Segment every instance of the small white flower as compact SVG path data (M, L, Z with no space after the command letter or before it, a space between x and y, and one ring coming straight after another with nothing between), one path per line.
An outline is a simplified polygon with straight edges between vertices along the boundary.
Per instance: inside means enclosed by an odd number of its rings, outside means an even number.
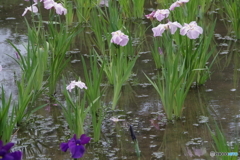
M80 81L75 82L77 81L71 81L71 82L66 88L70 93L72 89L76 87L75 86L79 87L81 89L85 88L86 89L87 89L86 85L84 85L86 84Z

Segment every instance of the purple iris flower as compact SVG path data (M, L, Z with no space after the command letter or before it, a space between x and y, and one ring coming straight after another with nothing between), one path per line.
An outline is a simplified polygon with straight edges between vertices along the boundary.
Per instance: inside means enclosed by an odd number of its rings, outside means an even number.
M14 144L15 143L8 143L5 145L3 145L3 143L0 139L0 160L21 160L22 154L20 151L17 151L10 153L10 150Z
M72 138L66 143L61 143L60 146L61 150L65 152L69 149L67 148L69 148L72 155L72 158L79 158L83 157L85 151L84 144L90 143L89 142L91 138L86 136L85 134L82 134L80 138L81 139L77 139L76 134L74 134L73 138Z

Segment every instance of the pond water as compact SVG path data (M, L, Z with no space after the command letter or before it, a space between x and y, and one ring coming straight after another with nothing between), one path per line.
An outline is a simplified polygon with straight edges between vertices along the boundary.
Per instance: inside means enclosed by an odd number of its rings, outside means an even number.
M141 56L137 62L133 72L137 75L136 81L124 86L122 92L118 107L115 111L108 111L102 127L102 137L99 143L91 143L86 146L87 150L86 153L82 159L93 160L137 159L133 144L128 129L128 124L132 125L137 137L142 156L141 159L147 160L154 159L178 160L195 159L214 159L208 154L215 149L212 148L213 141L205 122L209 122L209 124L214 126L213 119L222 125L224 133L229 141L233 140L237 135L239 125L240 111L240 102L239 81L240 67L239 63L240 57L238 45L233 46L229 51L228 45L234 42L228 37L227 30L219 19L215 31L215 39L218 46L219 58L211 70L212 72L211 78L204 85L197 88L192 88L189 93L185 102L185 106L182 119L173 123L167 122L159 97L155 90L150 84L142 72L154 75L154 63L148 50L143 50ZM70 154L62 152L59 147L60 143L65 141L66 137L70 137L68 127L59 106L50 103L49 105L32 115L28 124L13 135L12 141L16 143L14 150L21 150L24 154L24 159L51 160L65 160L70 159ZM27 3L17 0L13 1L9 0L0 3L0 60L3 70L0 74L0 82L4 87L8 95L12 93L15 98L17 95L17 90L15 82L16 78L21 74L19 66L10 56L15 57L16 53L6 40L11 40L19 49L24 51L23 44L27 42L26 29L26 25L24 19L21 15ZM82 66L81 61L74 61L68 66L69 72L75 72L81 76ZM79 54L75 55L72 60L81 60L80 53L85 53L84 47L81 45L73 47ZM113 116L118 116L122 121L116 123L109 120ZM48 100L48 98L43 96L40 103L45 104ZM152 5L148 4L146 8L155 8L153 3ZM56 93L61 98L61 90ZM148 34L152 34L150 29Z

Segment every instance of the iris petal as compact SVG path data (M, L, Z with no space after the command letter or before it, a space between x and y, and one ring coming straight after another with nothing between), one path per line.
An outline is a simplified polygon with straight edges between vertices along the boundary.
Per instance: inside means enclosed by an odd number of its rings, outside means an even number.
M9 151L10 150L13 145L14 147L14 143L7 143L4 147L3 145L1 149L3 149L7 151Z
M82 146L83 145L89 143L89 142L91 138L86 136L85 134L82 134L80 138Z
M84 144L89 143L89 142L91 138L86 136L85 134L82 134L80 138L78 140L77 138L76 134L66 143L61 143L60 147L62 151L67 151L68 147L71 153L73 159L74 158L81 158L84 154L85 151Z
M65 152L66 152L68 148L69 148L68 143L61 143L60 146L61 150Z
M80 158L84 155L85 149L83 145L74 145L76 146L72 146L70 149L71 155L72 153L72 158Z
M10 154L6 154L6 156L5 154L1 160L15 160L14 157L13 158Z
M18 151L16 151L9 154L9 155L13 157L13 160L21 160L22 154L22 152Z

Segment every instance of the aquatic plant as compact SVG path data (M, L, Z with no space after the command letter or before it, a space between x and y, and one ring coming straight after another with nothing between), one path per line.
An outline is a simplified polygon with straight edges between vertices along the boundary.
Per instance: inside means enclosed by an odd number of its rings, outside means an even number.
M90 18L91 12L99 3L99 0L87 0L89 1L83 0L73 0L73 5L72 3L73 8L72 8L73 10L76 14L77 18L77 22L80 23L84 23L88 22Z
M67 26L71 26L73 24L74 20L74 18L75 14L73 4L74 6L73 1L63 0L62 1L62 3L65 8L66 8L67 12L67 14L65 14L66 24Z
M131 76L132 70L138 57L137 55L135 56L132 55L132 47L133 46L129 45L123 47L117 46L115 44L111 45L110 44L109 55L110 56L106 56L102 57L98 55L100 62L101 67L103 67L104 72L105 72L110 84L112 84L114 88L114 92L112 104L112 109L116 109L115 108L119 99L122 86L129 78ZM125 47L130 46L130 49ZM131 37L130 39L130 45L131 43Z
M13 134L13 130L16 126L15 109L11 110L10 106L16 107L13 105L11 105L12 97L12 95L11 94L9 98L6 97L5 92L3 87L2 85L1 92L1 97L0 114L0 139L4 142L9 142L12 134Z
M26 57L24 57L21 55L19 50L14 46L13 46L16 50L20 58L21 59L16 59L16 61L20 66L21 67L23 72L21 78L17 83L18 91L18 101L16 107L15 105L16 119L18 124L21 124L20 123L24 117L28 117L33 113L39 109L44 106L34 107L30 109L28 106L29 104L33 103L44 90L45 89L44 87L43 78L46 66L47 60L47 56L47 52L42 51L37 47L29 47L33 44L31 43L30 42L27 49L28 53ZM26 112L27 108L28 108L28 112Z
M157 26L152 28L153 34L154 32L154 37L158 36L162 36L162 35L165 30L169 30L172 35L172 41L180 48L182 56L186 59L186 68L190 68L196 72L197 72L196 77L196 81L197 85L204 84L209 77L210 73L209 69L213 65L214 59L207 68L206 64L207 62L212 55L215 48L210 49L211 42L213 36L215 24L215 21L209 30L203 31L203 28L199 26L196 21L193 21L188 24L184 22L184 26L177 22L168 21L168 23L164 24L160 24ZM164 46L162 45L162 41L155 38L152 49L152 53L155 64L157 68L161 68L162 62L162 57L159 53L158 49L160 46L164 51ZM189 18L185 18L181 16L185 11L182 11L174 15L175 13L171 11L170 14L170 19L177 19L182 21L185 20L189 20ZM188 0L184 1L177 1L172 5L179 7L188 2ZM147 18L154 18L155 14L154 10L150 15L146 15ZM205 36L201 36L199 41L190 41L189 39L196 39L202 34ZM175 34L177 28L180 28L180 34ZM188 39L183 38L179 35L187 35ZM197 4L191 4L187 3L192 6ZM154 26L155 24L153 21L152 25ZM159 41L158 44L155 40ZM184 8L187 10L187 7ZM200 60L196 60L197 59L202 59Z
M33 87L36 82L33 77L34 77L36 72L35 70L30 78L27 81L23 73L21 80L17 82L18 92L18 101L16 106L15 107L16 117L17 123L19 126L22 121L23 121L24 117L26 121L27 120L31 114L35 112L41 108L45 106L45 105L30 107L29 106L30 104L34 104L35 101L42 92L42 90L34 90Z
M0 159L5 160L21 160L22 156L22 152L20 151L10 152L10 151L13 146L15 144L10 142L5 145L4 145L2 140L0 140Z
M161 42L162 42L161 39L161 37L154 37L153 40L153 44L149 47L151 51L151 54L155 64L156 69L161 69L162 67L163 62L164 58L162 57L164 57L163 53L164 55L164 52L162 48L163 48L163 46Z
M95 16L98 15L98 18L96 19L90 19L91 29L93 32L92 41L100 51L102 56L107 54L107 48L109 48L109 42L111 38L110 38L109 34L120 29L121 28L124 28L124 23L125 23L124 19L121 14L120 14L116 3L118 2L114 1L109 1L109 7L105 8L103 10L99 7L96 8L92 11L91 16ZM126 36L123 36L126 38L127 34ZM123 31L125 30L121 29Z
M18 93L18 101L15 109L16 113L16 116L17 122L19 125L25 116L26 120L32 113L44 106L33 107L29 107L29 104L33 104L40 94L45 90L44 81L44 74L47 69L48 55L48 53L49 49L48 44L44 39L43 33L38 29L34 27L30 27L28 23L26 22L28 29L28 40L27 45L24 46L26 50L27 54L23 56L23 53L19 52L21 51L9 41L9 42L16 51L17 57L16 59L12 57L19 65L22 70L22 74L21 79L17 81ZM29 109L28 112L25 111Z
M87 114L88 114L90 107L85 108L86 104L86 95L85 93L82 97L81 94L81 89L85 89L84 90L88 87L84 83L80 81L76 82L77 81L73 81L67 86L66 86L63 92L64 97L65 97L66 102L65 106L64 104L59 104L62 106L63 112L70 129L71 133L76 134L78 136L84 133L84 122ZM72 92L73 88L75 90Z
M151 80L148 76L147 78L149 81L153 86L159 95L165 112L168 119L172 119L181 117L184 101L185 99L192 82L193 82L193 77L188 77L191 71L190 69L186 68L185 67L186 59L182 57L180 53L175 54L176 50L174 50L172 45L168 45L168 46L164 51L162 63L162 71L159 72L156 77L156 80Z
M165 24L160 24L157 26L152 28L153 36L154 36L153 41L153 45L149 48L151 48L151 52L153 59L155 63L156 68L159 69L162 67L163 55L163 50L161 49L165 48L162 42L163 41L165 41L159 37L162 37L164 32L167 31L166 35L170 34L167 32L169 32L174 35L178 28L182 28L182 25L179 23L175 21L176 22L169 22Z
M239 70L240 66L239 62L240 54L238 53L233 55L234 57L234 65L237 67L234 67L233 80L233 85L234 89L238 88L239 84L238 86L239 82L240 76Z
M132 0L133 12L132 12L134 16L134 17L138 18L142 18L143 16L144 10L144 6L145 0Z
M93 44L95 44L95 48L103 55L105 54L108 47L108 43L106 39L106 35L109 33L109 29L111 25L109 23L109 19L107 16L108 14L104 12L108 12L109 8L107 8L104 10L103 11L100 7L96 7L91 13L91 16L93 17L96 15L98 15L98 18L95 19L91 18L89 21L90 26L91 24L91 29L92 32L89 37L89 34L88 34L90 41L88 44L88 45L92 43ZM90 50L92 50L92 46L89 46Z
M78 29L78 27L71 29L61 22L60 15L67 13L67 9L60 3L57 3L53 0L47 0L43 1L37 1L34 3L38 3L38 7L43 3L45 9L50 10L49 21L44 22L40 13L37 17L38 19L37 23L33 20L33 27L30 27L27 21L28 30L34 33L29 32L28 34L30 47L32 46L30 49L35 49L36 54L35 52L34 56L37 56L40 47L44 54L44 60L40 61L39 68L43 72L47 70L43 70L47 68L49 73L48 76L48 80L49 96L54 94L57 81L64 68L65 68L69 61L69 59L66 59L66 52L68 51L73 38L81 29ZM57 16L51 12L51 8L55 8ZM48 23L47 28L43 28L43 22ZM33 57L33 61L36 61L38 58ZM31 68L35 68L27 66L26 68L30 69ZM46 63L41 65L41 62ZM43 78L43 74L40 78L41 79ZM42 85L42 82L37 84ZM37 44L37 47L34 46L33 45ZM29 50L26 51L30 52Z
M222 6L223 4L224 13L223 11L222 16L226 18L226 19L231 21L231 23L227 24L228 23L224 23L226 24L232 28L238 40L239 38L240 40L240 18L238 12L240 5L240 0L223 0L224 1L221 1Z
M98 20L89 20L92 25L92 29L94 32L95 38L92 40L100 51L100 53L97 52L98 50L95 51L95 53L98 57L100 66L102 67L110 84L114 86L114 92L112 108L115 108L120 95L122 85L127 81L131 74L132 68L134 67L137 57L136 52L132 45L132 37L128 34L123 33L128 33L127 29L124 27L124 23L123 19L119 13L117 9L115 1L109 2L109 6L108 8L109 14L102 11L99 8L93 12L96 14L97 13L100 15ZM112 33L112 36L109 34Z
M199 57L195 57L198 54L192 54L194 46L192 41L189 43L185 43L180 36L186 34L190 39L194 39L198 38L201 33L202 35L203 29L196 24L196 22L192 22L188 25L184 23L184 27L177 22L169 22L166 24L161 24L156 27L152 28L153 33L154 33L153 37L162 36L161 45L157 43L154 43L153 54L152 52L155 63L161 63L155 65L163 70L157 75L157 82L153 82L150 78L147 77L150 82L154 87L158 93L160 97L164 107L168 119L172 119L174 114L177 118L181 117L183 104L189 89L195 79L196 73L194 70L195 68L196 70L206 66L201 66L197 65L202 63L198 61L195 64L195 60L205 54L205 58L207 59L210 57L204 53L199 52ZM180 29L180 34L174 34L179 27ZM170 30L170 34L169 32L163 35L164 30ZM194 56L194 57L189 60L189 56ZM200 45L200 49L204 45ZM191 41L187 39L186 42ZM164 52L161 52L163 48Z
M87 98L87 102L91 107L89 112L91 116L92 120L91 122L93 127L93 138L95 142L100 140L101 133L102 129L102 124L103 120L105 117L105 110L104 103L103 105L101 99L104 94L105 91L101 88L102 79L103 75L103 70L102 66L100 69L97 60L97 56L94 56L94 54L91 54L90 57L90 67L91 68L87 69L87 65L85 62L84 58L82 57L83 66L84 70L84 75L87 87L88 86L92 86L85 90L85 91Z
M235 140L230 143L227 141L226 137L223 132L222 130L216 122L215 120L215 131L213 131L209 125L210 124L206 124L210 132L214 142L213 145L214 150L219 153L229 153L233 152L237 153L230 156L228 155L223 155L220 157L218 158L221 160L237 160L238 158L239 148L239 144L238 140ZM232 145L229 145L230 144ZM211 153L210 154L211 156Z
M129 78L131 76L132 70L138 57L137 56L130 59L124 54L121 52L119 51L121 50L120 48L117 54L111 55L110 60L110 62L106 56L103 60L103 58L100 58L101 68L102 66L106 74L110 84L112 84L114 88L114 91L112 105L112 109L115 109L116 106L119 98L120 96L121 89L123 85Z
M38 91L44 90L44 74L47 69L48 57L49 48L49 44L46 40L44 36L44 32L40 31L42 30L35 26L34 27L30 27L29 23L26 21L28 32L28 43L23 45L26 50L27 54L25 56L23 52L21 52L10 40L9 42L15 50L16 52L16 58L12 57L19 65L21 68L24 76L22 77L26 78L26 81L30 80L31 76L34 82L32 85L32 89ZM36 25L40 26L43 24L40 22ZM33 76L31 75L36 74Z
M28 41L27 46L25 46L27 52L26 56L23 56L18 48L15 46L9 41L9 42L13 47L16 51L17 57L17 59L16 59L12 57L19 65L20 66L22 70L22 74L21 79L17 81L18 93L18 101L16 107L15 105L16 118L18 125L22 121L24 117L27 119L27 117L37 110L44 106L34 107L30 109L31 108L28 108L29 104L34 103L34 102L38 97L45 89L43 81L44 81L44 71L45 73L47 67L48 49L48 45L46 42L42 43L41 35L37 29L28 27L28 33L29 37ZM27 108L30 110L26 113ZM41 46L45 46L42 49ZM35 37L37 36L38 38ZM33 44L38 44L36 45Z
M75 29L70 29L66 27L62 24L62 26L61 24L58 30L58 24L54 24L54 20L51 20L48 26L49 32L48 30L49 36L48 34L47 40L49 43L50 56L49 67L49 76L48 83L49 91L49 95L53 95L55 91L55 89L57 82L66 66L69 62L70 61L70 57L66 58L66 54L70 47L72 40L76 35L78 33L82 30L77 27L73 28Z
M172 119L173 115L177 117L181 117L182 112L182 108L187 94L190 87L195 80L196 85L200 85L204 83L209 77L209 69L214 61L209 66L209 68L205 65L213 53L214 49L210 50L210 46L213 35L214 25L210 29L205 36L201 36L199 37L200 33L203 33L203 29L194 22L192 22L190 28L186 23L184 27L174 25L172 33L170 28L171 35L168 31L165 35L161 33L169 26L167 25L162 27L156 28L158 27L153 28L154 36L161 36L159 40L155 43L154 41L154 46L152 50L153 57L155 61L157 67L161 68L161 72L157 74L157 79L155 82L148 78L160 96L165 111L168 119ZM180 28L180 34L178 33L173 34L176 30L178 26ZM180 35L185 35L190 30L188 37L183 37ZM195 41L196 38L199 38L199 40ZM159 46L161 50L159 52Z
M122 13L123 17L130 18L134 17L135 18L142 18L144 10L144 4L145 0L121 0L120 2L119 0L120 9L120 13Z
M90 69L87 69L87 64L84 64L84 79L86 85L78 81L73 81L67 86L65 86L64 91L70 95L72 102L67 102L63 109L64 110L70 105L69 109L68 122L72 133L75 133L74 129L77 125L82 127L87 116L87 114L93 120L86 119L93 123L94 142L100 140L101 124L107 112L101 102L102 96L105 96L100 87L104 69L109 76L107 76L108 80L111 81L115 91L111 96L114 96L113 100L113 104L117 104L118 97L119 98L125 94L121 94L122 89L120 88L129 80L128 73L126 70L126 76L122 72L130 62L137 57L137 50L133 47L134 45L139 49L139 40L135 32L142 32L142 35L146 33L139 28L129 29L133 22L116 15L127 15L124 13L119 13L122 11L119 6L120 1L116 1L116 8L109 8L99 9L97 14L94 1L84 1L83 6L77 6L71 1L64 1L63 6L68 5L67 9L69 14L71 9L72 15L69 16L69 21L73 21L74 12L81 10L78 8L85 9L87 17L83 18L85 22L91 22L85 26L81 24L81 28L85 28L88 35L96 40L93 44L89 44L92 50L94 46L95 52L99 53L98 57L94 55L90 55ZM172 26L172 22L167 22L158 29L153 40L154 46L154 51L159 59L159 63L157 63L162 70L154 77L151 80L157 84L158 79L161 87L165 89L163 94L170 96L165 101L170 101L173 105L177 104L179 105L177 109L170 108L167 112L173 115L178 114L178 108L181 112L183 108L184 99L188 91L188 87L191 83L194 75L203 71L208 75L208 69L209 65L205 65L211 55L212 50L207 47L212 35L204 30L209 27L204 28L203 34L199 34L192 36L188 30L184 30L185 36L181 36L176 30L180 27L180 23L176 25ZM37 56L33 56L32 62L37 65L31 68L27 67L29 75L24 75L24 79L31 78L32 76L36 78L35 88L41 88L41 86L45 86L50 74L60 74L64 72L58 72L59 67L65 68L62 62L67 62L68 64L70 58L66 58L66 52L70 47L63 52L61 46L65 47L66 41L62 42L58 45L54 45L65 38L71 43L73 42L71 38L67 38L63 36L59 38L54 37L55 33L60 32L61 35L69 32L69 28L61 21L58 15L52 14L56 11L52 10L50 13L51 21L44 21L49 25L36 25L37 28L44 28L45 32L40 31L43 36L42 41L31 41L29 53L35 54L33 50L36 50ZM61 146L66 152L69 148L73 158L78 158L76 154L72 152L71 147L76 148L83 144L76 142L81 140L80 135L75 135L73 146L68 143ZM114 37L111 44L111 32L121 30L129 36L122 42L118 37ZM59 62L53 63L52 59L57 59L59 55L56 55L60 52L62 52L63 61L59 60ZM42 53L47 56L47 60L42 60L43 64L33 60L41 60L40 56ZM50 36L48 28L52 24L55 31ZM174 9L174 11L183 11L189 3L184 6ZM27 82L29 81L24 81L21 86L21 92L23 92ZM84 155L82 147L77 151L78 156ZM53 84L50 93L54 93L57 82ZM123 132L121 141L117 138L118 143L124 144ZM82 106L78 108L79 112L75 113L75 107L79 104ZM145 21L137 21L140 26L144 26ZM173 20L175 19L169 13L168 19ZM17 54L20 62L23 54ZM134 141L136 137L132 131L130 131ZM158 18L152 16L156 13L152 13L148 18ZM81 38L81 45L87 39ZM42 76L37 71L42 68ZM146 43L151 43L152 40L146 39ZM61 77L59 77L54 79L61 82ZM199 74L197 78L201 79L203 74ZM105 11L107 17L100 14ZM162 43L164 40L170 46L165 46L166 44ZM157 17L160 19L167 16L165 15ZM135 64L134 64L129 65L132 70ZM62 30L60 25L61 25L67 28ZM195 12L190 9L188 13ZM53 65L55 69L49 70ZM190 21L183 21L188 23L195 19L195 18ZM39 39L41 34L36 34ZM125 82L120 79L125 77ZM118 147L122 152L123 147ZM41 78L46 81L40 82ZM83 57L81 62L85 63ZM64 13L61 9L59 13ZM79 14L80 18L84 14ZM80 49L82 54L82 48L78 46ZM98 67L98 62L102 66ZM81 118L76 119L77 115ZM203 23L196 21L201 25ZM52 40L57 38L56 42ZM153 75L150 72L148 76ZM35 104L31 101L29 104ZM97 23L102 20L104 22ZM172 127L176 129L176 125ZM109 147L113 147L110 143ZM114 110L116 105L113 105ZM90 132L93 130L90 127ZM82 21L78 20L80 24ZM101 59L99 62L97 58ZM28 95L29 91L25 94ZM84 120L80 119L84 117ZM82 123L79 125L79 121ZM107 157L109 155L103 155ZM92 3L90 7L88 6Z
M85 149L84 145L88 143L91 139L92 138L88 137L84 134L83 133L79 139L77 139L77 135L75 133L73 137L74 138L72 138L66 143L61 143L60 146L61 150L65 152L69 149L71 153L72 157L73 158L75 159L83 157L85 150Z
M175 42L177 46L181 46L180 48L182 56L186 58L186 62L185 67L195 72L190 72L196 75L195 76L194 81L195 81L197 86L204 84L210 76L210 70L218 54L214 54L216 50L215 45L212 41L213 38L216 21L215 21L210 25L209 25L208 29L202 29L202 27L198 27L195 23L195 26L198 31L196 31L192 30L189 36L191 37L182 37L182 36L178 34L174 34L173 36ZM187 30L188 31L189 27L185 29L180 29L180 34L185 34ZM214 56L211 62L209 62L209 59L213 56ZM202 32L202 36L199 36L201 32ZM197 39L192 39L194 38L199 38Z

